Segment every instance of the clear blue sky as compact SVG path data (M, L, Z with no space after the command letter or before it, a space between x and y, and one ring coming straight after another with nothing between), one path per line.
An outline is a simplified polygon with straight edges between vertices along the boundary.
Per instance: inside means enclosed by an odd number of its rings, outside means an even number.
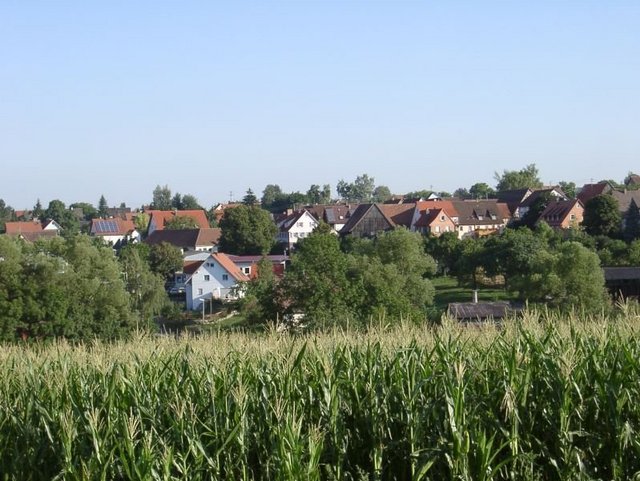
M174 192L192 193L205 205L241 197L249 186L259 195L267 183L278 183L285 191L306 190L312 183L333 185L366 172L396 193L431 187L449 191L481 181L494 184L492 173L536 163L545 182L572 180L579 184L601 178L623 179L629 170L640 171L640 1L533 1L529 2L389 1L204 2L118 1L39 2L24 0L0 1L0 197L15 208L31 207L36 199L97 202L102 193L111 204L139 205L149 201L156 184L168 184Z

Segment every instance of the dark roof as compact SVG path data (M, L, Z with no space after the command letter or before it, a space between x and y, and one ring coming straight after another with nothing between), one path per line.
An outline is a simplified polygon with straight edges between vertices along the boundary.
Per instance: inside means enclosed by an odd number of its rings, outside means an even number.
M640 267L603 267L604 275L606 281L617 280L640 280Z
M499 319L509 316L509 315L522 310L522 307L514 305L507 301L497 301L493 302L481 302L475 303L471 302L461 303L450 303L448 306L448 314L453 317L459 320L464 320Z
M555 191L560 194L561 199L565 200L568 198L561 189L557 187L548 187L550 188L539 189L535 190L525 199L521 202L521 206L529 207L538 199L543 195L550 194Z
M486 200L475 200L453 201L452 202L458 214L457 225L488 225L501 224L507 219L511 217L508 205L495 199L488 199Z
M403 226L410 229L416 204L405 202L401 204L376 204L386 217L391 220L394 226Z
M555 227L560 226L567 216L576 205L582 207L582 203L577 198L572 200L562 200L552 201L548 203L545 209L541 214L538 220L543 219L550 227Z
M611 192L613 188L609 182L605 181L594 184L585 184L577 195L577 198L584 204L591 199L599 195Z
M349 219L340 232L341 234L350 233L357 225L362 219L365 215L370 209L374 208L374 204L360 204L351 214Z
M179 248L194 247L196 246L200 230L201 229L182 229L178 230L156 230L145 239L144 242L150 245L154 245L166 242Z
M632 201L635 201L636 205L640 207L640 190L626 191L615 191L615 190L610 193L617 201L619 206L619 210L622 214L626 213L630 206Z
M249 262L252 263L256 263L265 258L266 258L273 263L279 263L288 261L289 257L286 255L269 255L265 256L257 255L244 255L242 256L227 254L228 258L235 263L245 263Z
M510 204L514 203L519 204L531 193L531 189L525 188L521 189L502 191L496 193L496 197L498 201Z

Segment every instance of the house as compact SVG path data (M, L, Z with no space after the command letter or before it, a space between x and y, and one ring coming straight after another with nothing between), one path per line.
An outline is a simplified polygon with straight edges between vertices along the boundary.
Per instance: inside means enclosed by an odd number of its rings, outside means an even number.
M551 227L557 229L563 229L576 228L581 224L584 217L584 207L581 201L577 199L571 200L560 200L550 201L540 216L537 222L545 221Z
M16 237L32 242L40 238L48 238L58 236L62 228L55 220L48 220L44 222L32 221L5 222L5 234L9 236Z
M387 231L402 226L410 228L416 203L410 203L408 204L360 204L350 216L348 221L340 231L340 235L352 235L356 237L373 237L381 232Z
M633 201L636 206L640 206L640 190L633 190L629 191L625 189L622 191L614 190L609 193L615 198L618 203L619 211L623 219L626 215L626 214Z
M522 219L538 199L547 196L552 200L568 200L568 198L559 187L546 187L548 188L537 189L533 190L517 207L513 217L515 219Z
M497 192L496 197L499 202L507 204L511 217L517 218L518 208L525 200L528 197L533 193L533 190L529 188L525 188L521 189L511 190Z
M119 245L126 241L129 242L138 242L141 236L133 222L129 220L124 220L120 218L100 219L91 219L90 235L101 238L105 243L110 244L114 246Z
M164 242L171 244L183 252L192 251L218 252L218 244L221 234L221 228L204 228L202 229L157 230L156 230L145 239L145 244L154 245Z
M283 276L289 259L288 255L271 255L261 256L257 255L253 256L249 255L240 256L234 255L227 255L232 262L246 275L251 279L258 277L257 267L259 262L264 258L265 258L271 262L273 267L273 273L279 277Z
M242 272L225 253L211 253L206 259L186 264L183 270L186 277L185 282L186 306L188 310L197 310L202 308L204 302L214 299L232 300L243 296L242 283L249 281L249 277Z
M424 201L416 203L411 226L412 230L419 230L418 222L423 223L427 221L421 217L425 212L439 209L443 210L453 223L459 238L484 236L502 231L510 220L511 216L508 205L495 199L473 200L447 199L446 200ZM451 225L446 219L442 221L441 229Z
M614 189L612 185L607 181L602 181L595 184L585 184L581 189L577 195L577 197L582 203L584 205L591 199L598 196L611 193Z
M339 233L347 222L352 212L355 210L356 206L346 204L324 205L319 204L312 206L307 206L305 209L319 221L323 221L331 227L333 232Z
M195 210L173 210L169 211L153 210L144 211L150 216L147 235L149 235L158 230L164 230L166 223L178 217L186 217L192 219L200 229L209 228L209 223L204 210L197 209Z
M288 247L290 250L299 240L309 236L318 225L318 221L305 208L303 210L290 214L278 223L278 229L277 240Z
M412 224L411 229L424 234L430 234L434 236L439 236L446 232L456 232L456 225L452 218L449 216L444 208L433 208L420 211L418 206L416 206L416 212L413 216L417 219Z

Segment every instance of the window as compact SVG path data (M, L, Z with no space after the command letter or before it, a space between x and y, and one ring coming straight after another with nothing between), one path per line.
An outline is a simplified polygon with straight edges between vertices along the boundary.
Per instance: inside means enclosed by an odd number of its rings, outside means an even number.
M228 274L223 274L222 276L222 280L227 281L228 279Z
M202 295L203 294L203 290L204 289L200 288L198 290L198 295Z
M249 267L242 267L242 271L245 275L249 275L250 274L251 268Z
M440 226L436 226L436 227L435 229L438 234L440 231Z
M204 275L204 281L210 281L210 275Z
M440 218L440 221L444 222L445 221L445 217L443 214Z
M571 214L570 217L571 220L575 220L576 219L576 215L575 214Z
M304 222L297 222L297 227L304 227Z

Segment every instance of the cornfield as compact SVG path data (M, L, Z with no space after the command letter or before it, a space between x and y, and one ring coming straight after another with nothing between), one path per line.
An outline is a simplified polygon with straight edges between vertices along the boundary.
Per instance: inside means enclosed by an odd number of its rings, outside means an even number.
M559 319L550 314L528 313L523 319L506 322L502 328L446 326L432 329L404 324L352 332L340 331L303 335L221 333L194 339L170 339L147 336L117 344L1 346L0 351L0 480L218 479L223 480L350 480L629 479L640 478L640 318L631 312L617 319Z

